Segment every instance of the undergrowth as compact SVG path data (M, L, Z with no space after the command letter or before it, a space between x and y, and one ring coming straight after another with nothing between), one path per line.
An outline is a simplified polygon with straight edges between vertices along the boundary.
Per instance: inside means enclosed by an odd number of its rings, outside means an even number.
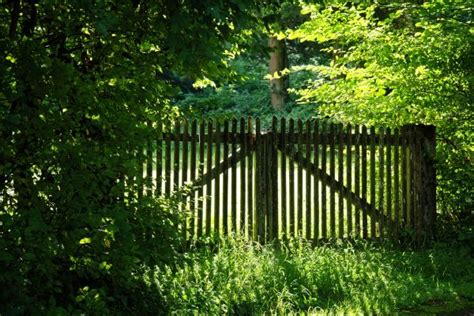
M474 299L474 261L466 247L440 244L429 250L413 251L402 250L392 247L383 247L364 242L348 243L339 242L315 247L304 241L294 240L284 244L262 246L258 244L235 239L226 239L217 246L196 246L186 253L179 264L149 270L144 277L149 285L157 290L171 312L182 314L198 313L211 314L264 314L271 313L286 314L296 312L325 313L372 313L383 314L440 310L444 312L472 306Z

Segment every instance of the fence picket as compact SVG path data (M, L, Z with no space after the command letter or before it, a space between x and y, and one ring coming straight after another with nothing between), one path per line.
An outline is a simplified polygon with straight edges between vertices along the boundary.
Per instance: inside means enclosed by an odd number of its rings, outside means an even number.
M354 173L355 177L354 181L355 185L355 193L358 197L360 194L360 190L361 184L360 186L361 163L361 149L360 151L361 143L361 135L360 126L356 124L354 136L355 140L355 171ZM355 237L361 237L361 209L357 206L355 206Z
M361 162L361 166L362 170L361 175L361 182L362 186L361 190L362 198L363 200L367 201L367 137L368 139L367 131L367 127L362 125L362 133L361 138L362 148L361 153L362 157ZM362 238L368 238L368 212L363 212L362 219ZM371 222L373 219L371 217Z
M343 128L342 124L337 126L338 151L337 155L338 157L338 179L339 183L338 192L339 190L338 199L338 237L344 237L344 196L343 191L344 179L344 167L343 160L344 162L343 141Z
M212 207L212 203L211 199L212 195L212 177L208 177L207 180L206 187L205 210L205 234L210 237L211 231L211 225ZM213 123L211 120L208 122L207 143L207 155L206 159L207 163L207 167L206 171L208 174L212 170L213 134Z
M384 160L385 162L384 155L384 134L385 130L382 126L379 130L379 147L378 145L379 153L379 170L378 189L379 187L378 196L378 207L382 212L386 211L384 209ZM379 224L379 228L380 238L383 239L385 234L384 235L385 225L385 221L382 216Z
M194 119L191 124L191 138L190 167L190 182L193 183L196 179L196 163L197 159L196 155L197 127L197 123ZM190 209L191 213L190 226L190 230L191 236L195 236L195 227L196 207L196 195L194 190L190 197Z
M187 183L188 169L188 136L189 138L188 131L189 127L188 126L188 122L186 119L184 122L183 132L184 134L183 142L182 163L182 183L185 184ZM187 238L188 224L189 219L188 216L185 216L184 223L183 232L185 240ZM188 198L189 197L185 197L185 201L187 202ZM187 203L184 204L187 205Z
M324 182L322 184L321 197L321 214L322 238L327 240L327 202L326 198L328 189ZM327 165L327 152L328 138L327 134L328 126L329 125L325 124L322 127L322 131L323 133L321 137L322 150L321 151L321 173L324 174L326 173Z
M330 185L330 235L333 239L336 235L336 221L335 214L336 216L335 192L335 187ZM330 149L330 171L329 173L334 179L335 175L335 150L336 146L335 141L336 135L335 126L332 122L330 125L330 145L329 143Z
M302 216L303 212L303 169L302 163L303 159L302 154L303 148L302 144L303 138L303 125L301 119L297 121L298 134L297 139L297 191L296 195L297 203L297 235L301 235L302 230L303 228L302 223L303 225L303 220Z
M295 235L295 181L294 166L295 166L294 162L290 160L289 171L289 232L290 236L294 237ZM293 119L289 119L289 124L288 145L290 146L290 150L293 150L292 145L294 141L294 123Z
M205 135L205 123L200 121L199 130L199 177L201 180L204 174L205 160L205 140L206 142ZM205 231L203 226L204 224L204 199L205 199L203 186L201 185L198 190L198 199L197 222L197 235L198 237L202 236Z
M349 123L346 130L347 140L347 147L346 152L347 150L346 163L347 165L346 169L346 173L347 187L352 191L352 127ZM352 212L352 196L348 194L347 199L347 223L348 237L351 238L353 237L353 228L352 223L353 219Z
M240 222L239 229L243 236L245 236L245 228L246 206L246 159L244 159L247 153L247 146L246 127L246 123L243 117L240 120L240 133L241 151L240 172L240 206L239 210L240 218Z
M305 238L309 240L311 237L311 228L312 224L311 215L311 208L312 210L311 203L312 202L311 195L311 189L312 185L311 176L309 173L306 173L305 180L306 188L305 192L306 202L306 206L304 214L305 214L306 225L305 230ZM312 134L311 132L312 126L311 121L307 120L306 123L306 142L305 155L307 160L311 162L311 138ZM314 219L313 222L314 224Z
M229 229L228 225L229 221L228 205L228 192L229 188L228 185L229 179L228 164L229 146L228 142L229 138L229 121L224 121L223 140L223 164L224 162L223 169L223 207L223 234L229 234Z
M376 150L375 143L376 131L374 127L371 127L370 132L370 185L371 207L371 238L374 239L377 237L376 226L375 214L376 200L376 171L375 173L376 167L375 162Z
M287 198L286 200L287 194L287 178L286 165L287 158L281 149L280 154L280 163L281 167L280 172L281 190L280 195L280 216L282 236L284 238L286 238L288 233L287 226ZM286 119L282 118L280 124L280 148L286 148Z
M313 149L314 153L314 172L315 176L313 178L314 185L313 186L313 204L314 208L313 215L313 223L314 227L313 228L314 232L313 236L314 240L318 240L320 235L320 229L319 229L321 221L320 218L320 197L319 199L320 191L319 180L317 176L316 177L317 172L316 172L319 167L319 155L320 157L319 148L320 144L319 125L318 121L314 120L314 134L313 132L314 145Z
M253 194L254 192L253 187L254 177L253 179L254 158L254 154L252 153L247 156L247 180L248 178L247 185L248 199L247 212L248 210L247 217L247 225L248 239L253 238L254 227ZM248 137L247 135L248 143L247 141L249 151L253 151L254 148L252 148L250 135L252 134L252 119L249 117L247 121L247 129Z
M385 174L386 172L386 213L389 220L392 220L392 182L391 171L392 167L391 156L391 150L392 144L389 142L387 142L386 151L386 161L385 165L386 169ZM395 228L390 225L387 225L387 233L391 235L393 232L393 228ZM391 136L391 129L387 127L386 132L386 136L389 137Z
M221 142L220 136L221 132L220 131L220 122L216 122L215 131L214 135L216 140L215 147L215 156L214 154L215 162L215 166L217 175L214 181L214 189L213 193L214 201L214 232L218 237L220 234L220 191L221 193L220 180L221 169L220 158L221 147L220 140Z

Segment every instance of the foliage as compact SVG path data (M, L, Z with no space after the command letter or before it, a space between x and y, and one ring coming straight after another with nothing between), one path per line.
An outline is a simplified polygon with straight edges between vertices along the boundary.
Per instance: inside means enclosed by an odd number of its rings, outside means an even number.
M176 90L164 75L170 72L196 79L215 78L227 75L224 52L232 49L241 26L251 21L250 11L256 4L251 1L227 1L223 4L212 1L149 2L145 1L28 1L12 0L4 3L0 10L0 85L0 248L0 313L35 314L58 308L55 313L78 311L100 314L116 310L132 312L146 311L148 305L161 306L159 298L149 299L146 286L136 277L144 266L155 265L172 260L179 241L179 218L176 213L178 202L148 197L139 200L143 145L155 138L154 121L172 119L176 114L168 104Z
M186 260L175 266L162 267L146 273L146 280L160 293L172 311L182 314L202 313L207 314L260 314L269 313L284 314L304 312L327 314L391 314L407 311L423 311L436 305L438 312L461 308L465 304L474 300L474 274L470 268L474 262L465 248L439 244L433 249L416 252L387 247L380 247L360 242L352 245L343 242L313 247L305 242L296 239L279 246L262 246L240 240L228 239L219 244L217 251L207 247L194 249L187 254Z
M241 56L232 62L232 66L236 73L237 80L227 82L215 88L210 87L195 92L183 94L174 103L178 108L184 117L196 119L208 119L221 120L236 117L258 117L262 120L262 124L265 128L271 125L271 120L273 116L279 116L291 117L295 119L307 118L314 115L314 106L305 104L300 106L295 103L296 99L295 93L290 94L290 100L286 105L284 111L279 111L272 108L270 103L269 80L265 78L267 71L266 61L260 59L254 56ZM301 72L290 78L290 83L294 90L302 86L310 78L308 72ZM295 59L300 56L294 56Z
M320 103L320 112L344 122L395 127L405 124L434 124L437 128L438 207L456 220L470 216L474 201L472 186L474 182L474 127L472 122L473 102L472 96L473 70L473 58L472 7L465 1L439 1L418 4L411 1L381 2L362 2L357 6L336 5L328 6L307 5L303 10L312 18L296 29L288 31L289 38L317 43L326 46L324 50L332 56L330 65L308 65L305 69L313 70L316 79L299 91L301 102L311 101Z

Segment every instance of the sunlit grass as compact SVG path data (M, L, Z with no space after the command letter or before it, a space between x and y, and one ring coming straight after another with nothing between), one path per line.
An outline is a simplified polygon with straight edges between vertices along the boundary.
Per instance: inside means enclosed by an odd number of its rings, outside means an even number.
M150 285L160 293L171 311L181 314L197 313L204 314L249 314L307 312L317 314L337 313L335 314L364 313L388 314L419 311L445 311L463 308L474 302L474 261L466 249L439 245L435 249L416 252L377 247L367 243L346 244L341 242L314 248L304 241L294 240L279 246L265 246L234 239L226 239L217 244L207 244L193 249L187 253L179 264L150 271L145 276Z

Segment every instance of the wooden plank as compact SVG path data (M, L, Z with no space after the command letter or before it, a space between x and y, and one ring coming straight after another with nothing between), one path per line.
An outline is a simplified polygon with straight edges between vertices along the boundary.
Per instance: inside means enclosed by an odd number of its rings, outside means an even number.
M327 239L327 211L327 185L324 183L322 183L321 196L321 224L322 238ZM327 146L328 140L327 135L325 132L321 137L322 150L321 151L321 173L326 175L327 165ZM322 131L326 131L328 127L325 123L322 127Z
M158 121L157 124L157 129L158 139L156 140L157 144L156 156L157 162L156 164L157 168L157 172L156 176L157 180L156 195L159 196L162 194L163 174L162 176L163 164L163 159L162 155L163 141L162 137L163 129L163 125L162 121Z
M264 167L265 163L264 158L264 148L262 140L260 120L258 117L256 120L256 184L257 194L256 198L257 226L258 235L257 237L259 242L265 242L265 217L266 213L265 204L265 186Z
M360 197L361 179L361 153L360 146L361 140L360 142L361 136L361 126L357 125L355 128L355 141L356 139L355 146L355 168L354 173L355 177L354 181L355 187L355 194ZM361 237L361 212L360 208L356 206L355 209L355 233L356 237Z
M337 152L338 160L338 177L339 185L338 206L338 237L343 239L344 235L344 197L342 193L343 192L344 176L344 145L342 140L343 138L343 128L342 124L337 125L338 148Z
M306 222L305 229L305 236L308 241L311 237L311 231L312 224L311 215L312 211L311 202L312 202L311 195L312 182L310 172L306 173L305 181L306 187L305 194L306 198L305 217ZM306 120L306 140L305 155L308 161L311 161L311 153L312 125L310 120ZM314 219L313 224L314 226Z
M172 189L174 193L175 192L179 189L180 184L179 180L180 166L180 141L176 139L174 140L173 153L173 185ZM178 119L175 124L175 130L178 134L179 133L181 128L181 123Z
M240 120L240 141L242 146L241 151L242 158L240 161L240 207L239 211L240 219L239 229L242 235L245 236L245 229L246 207L246 159L242 159L247 155L247 146L246 127L246 123L245 118L242 117Z
M379 148L379 165L378 190L378 208L383 211L384 209L384 170L385 163L383 138L385 131L384 127L379 127L379 135L380 141L378 146ZM380 238L383 239L385 235L385 227L386 223L383 219L379 222Z
M182 141L184 137L184 133L173 133L169 134L171 141L177 140ZM238 133L229 133L229 142L234 140L240 143L240 132ZM394 135L385 136L384 141L385 144L393 144L394 140ZM342 140L343 144L346 145L348 140L348 135L344 134ZM214 137L213 140L214 144L216 142L222 143L222 135L218 138ZM375 136L374 140L377 146L380 140L378 136ZM298 132L294 132L294 136L295 141L300 136ZM353 144L357 144L361 145L361 143L355 142L354 134L352 134L352 140ZM304 146L306 144L305 135L306 135L303 131L303 138L302 142ZM245 133L247 137L251 137L254 135ZM328 133L324 136L329 139L330 134ZM163 137L166 137L167 133L163 133ZM323 136L321 133L321 137Z
M313 199L314 199L313 203L314 207L313 212L313 231L314 229L313 237L315 241L319 239L320 233L320 229L319 229L321 221L320 218L320 189L319 180L317 176L313 176L313 183L314 181L313 190ZM314 152L314 167L313 169L314 175L319 167L319 160L320 155L319 150L320 143L319 128L319 124L316 119L314 122L314 134L313 132L314 146L313 148Z
M270 210L272 227L272 238L278 240L279 238L278 212L278 188L279 184L278 179L278 163L277 142L278 129L277 126L277 118L274 116L272 119L272 131L270 141L269 150L270 148L272 166L269 169L269 184L271 187L271 206Z
M190 182L194 182L196 178L196 170L197 152L196 148L197 138L197 123L194 119L191 124L191 140L190 146L191 144L190 161ZM195 235L195 217L197 216L196 211L196 192L192 190L190 198L190 209L192 216L190 222L190 232L192 237L196 236Z
M138 200L140 200L143 198L144 186L144 174L143 176L144 170L144 149L140 144L136 153L136 161L137 159L139 165L137 178L138 194Z
M188 138L188 134L189 124L187 120L184 120L184 123L183 132L185 136L183 139L183 145L182 143L183 148L182 157L182 183L186 184L188 180ZM187 239L188 233L187 233L189 228L188 226L189 218L185 215L183 231L183 235L185 240ZM187 203L188 197L185 197L186 204L187 206Z
M286 238L288 233L287 226L287 184L286 163L287 159L286 154L282 151L280 151L281 155L280 162L281 169L280 170L280 178L281 184L280 191L280 224L281 222L280 229L282 234L282 238ZM286 119L281 117L280 128L280 146L285 149L286 146Z
M198 208L196 216L197 216L197 237L203 236L204 230L204 226L203 228L204 223L203 218L204 220L204 190L203 188L204 184L200 184L198 187ZM199 127L199 176L201 179L204 174L205 164L205 143L206 139L205 132L205 122L200 122Z
M395 219L394 223L395 225L395 229L394 233L397 238L399 234L400 216L400 181L399 179L400 175L399 168L400 170L399 152L400 148L399 143L399 129L397 128L394 132L395 141L394 142L394 203L395 211L394 209L395 214L394 215Z
M330 163L329 167L330 171L329 173L331 177L335 177L335 149L336 145L335 141L336 135L335 126L332 122L330 125L329 147L330 151ZM336 237L336 221L335 217L336 213L335 204L335 188L330 187L330 232L331 238Z
M361 137L362 143L362 148L361 157L362 155L361 164L362 171L361 174L362 178L361 179L361 185L362 199L367 201L367 142L368 144L367 137L368 139L367 131L367 127L362 125L362 133ZM370 210L364 210L362 218L362 235L364 239L368 239L368 214L370 214Z
M231 169L231 231L235 233L237 230L237 180L236 182L237 176L237 165L233 165ZM235 157L237 156L237 143L235 137L232 142L232 156ZM237 135L237 120L234 118L232 121L232 134Z
M295 167L294 162L290 162L289 167L288 165L289 171L289 232L290 236L294 237L295 235L295 179L295 175L294 171ZM290 118L289 122L288 145L293 147L294 141L293 135L294 133L294 120Z
M392 176L391 171L392 167L391 156L391 145L387 143L386 150L386 163L385 165L386 169L385 174L386 172L386 201L387 199L386 208L386 213L388 218L391 219L393 218L392 213ZM389 235L393 234L394 227L392 226L388 226L387 224L387 231ZM387 127L386 131L386 135L391 135L391 129Z
M214 217L214 232L216 236L220 236L220 197L221 193L220 182L220 176L222 171L220 161L221 143L216 141L215 146L215 156L214 154L215 162L215 166L217 175L214 179L214 189L213 193L214 201L214 211L213 209ZM215 134L214 134L216 138L220 139L221 130L220 122L216 122L215 130Z
M205 231L207 236L210 236L211 232L211 223L212 209L210 197L213 195L212 188L212 179L209 177L206 184L205 215ZM213 124L212 120L209 120L207 126L207 139L206 137L207 145L207 155L206 159L207 163L207 167L206 171L208 172L212 170L212 166L213 138L214 133L213 132Z
M352 190L352 126L349 124L346 129L346 133L348 136L347 146L346 151L347 151L346 160L347 165L346 170L347 187ZM351 194L347 198L347 202L346 206L347 212L347 225L349 239L353 237L353 228L352 203Z
M171 136L170 138L171 133L167 131L165 141L166 145L165 152L165 194L168 198L169 197L171 193L171 185L172 187L171 180ZM169 122L166 126L165 130L169 131L171 129L170 124Z
M247 160L247 178L248 176L247 187L248 196L247 203L248 201L247 209L248 213L247 214L247 220L248 228L247 226L248 238L251 239L255 236L253 234L254 230L254 221L253 194L254 196L253 183L254 179L253 178L254 158L253 152L254 148L252 148L249 135L252 135L252 120L249 116L247 123L248 153Z
M146 153L146 192L147 196L153 196L153 148L152 150L153 145L151 141L147 142ZM149 126L151 125L150 123Z
M303 144L302 142L304 137L303 134L303 125L302 120L298 120L297 123L298 132L297 145L297 194L296 192L297 198L297 236L303 236L303 193L303 169L302 162L303 158L302 156L303 148Z
M376 223L374 220L375 211L376 203L376 164L375 155L376 157L375 136L376 132L375 127L371 127L370 132L370 191L371 213L371 238L374 239L376 238Z
M228 207L229 203L228 204L229 198L228 194L229 186L229 162L228 158L229 154L229 146L228 142L229 130L229 121L225 120L223 124L224 125L223 134L223 187L222 185L223 193L223 234L227 235L229 232L229 211Z
M402 128L401 133L403 137L401 139L401 180L402 198L401 202L402 214L402 226L407 228L408 220L408 201L407 197L408 193L408 177L407 173L408 169L407 170L408 150L408 144L406 132L406 128Z
M415 161L415 137L413 129L413 126L408 126L408 137L409 141L408 142L409 153L408 168L408 209L409 227L415 230L415 192L414 185L415 181L414 178L415 178L414 174L415 168L414 169Z

